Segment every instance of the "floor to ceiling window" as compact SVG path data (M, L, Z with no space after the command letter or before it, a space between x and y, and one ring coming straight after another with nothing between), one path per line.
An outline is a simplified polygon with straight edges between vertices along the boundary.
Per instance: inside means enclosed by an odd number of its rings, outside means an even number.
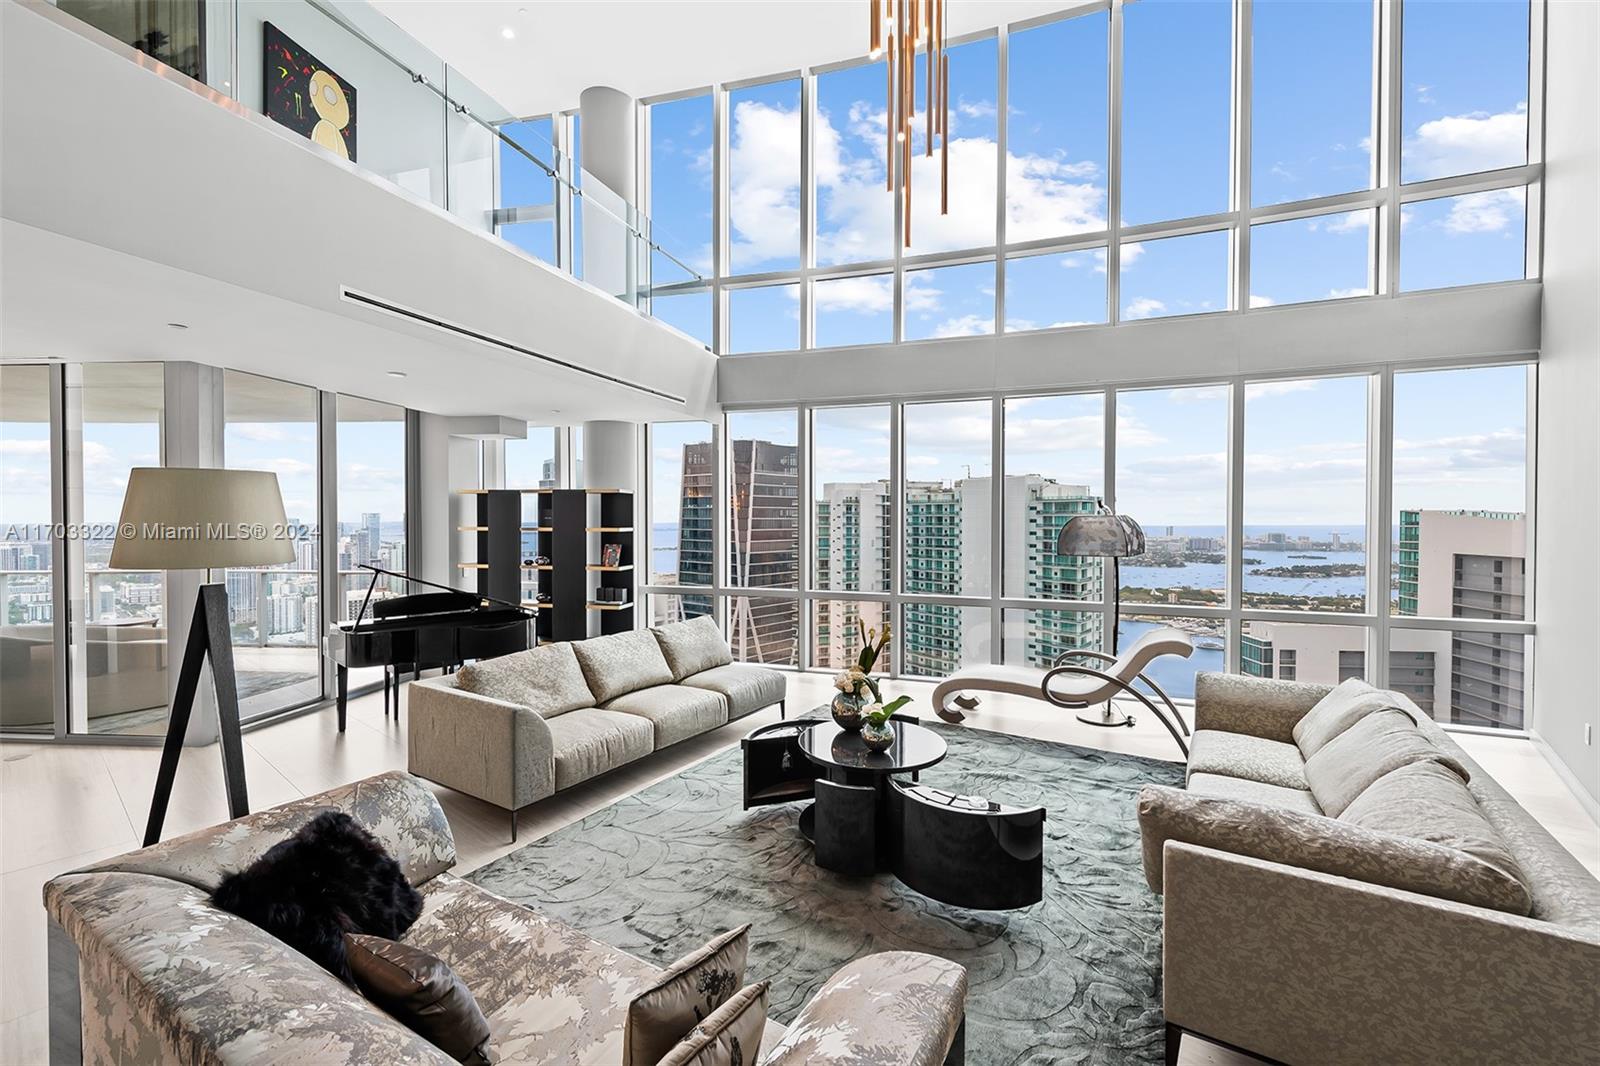
M131 469L163 465L164 366L160 363L91 363L75 368L66 388L68 523L82 523L90 535L67 541L68 564L78 572L69 613L69 728L74 733L158 735L166 729L169 666L167 582L165 573L113 570L108 563Z
M797 415L793 409L768 412L740 412L727 418L727 473L728 585L733 588L798 590L800 573L800 468ZM736 659L795 666L799 642L799 600L791 598L746 594L733 597L728 604L729 637Z
M892 589L894 512L891 475L891 441L890 408L886 405L818 408L811 415L811 568L809 584L811 589L850 594L886 594ZM888 600L853 596L814 601L811 665L840 669L855 662L861 647L860 628L879 629L891 622ZM894 652L892 646L879 669L889 670Z
M339 394L336 400L337 490L335 508L337 525L328 539L328 550L336 552L339 589L330 621L353 621L375 576L365 565L400 574L407 572L406 477L407 434L405 409L388 404ZM417 592L400 577L377 577L374 599ZM350 687L378 681L380 667L351 670Z
M713 613L711 591L715 566L714 531L715 522L716 458L711 424L704 422L653 423L648 429L649 473L648 498L648 585L660 588L682 588L686 591L651 594L648 600L650 624L660 624Z
M245 719L317 700L321 696L320 643L322 633L320 575L318 392L313 388L229 370L224 372L224 462L228 468L275 472L294 543L295 562L264 567L238 568L225 571L241 715Z
M5 691L0 703L0 731L51 734L54 730L55 710L54 682L59 653L55 642L57 553L62 539L53 535L52 487L55 479L52 443L52 370L46 365L7 365L0 373L0 511L5 538L0 544L0 628L0 685Z

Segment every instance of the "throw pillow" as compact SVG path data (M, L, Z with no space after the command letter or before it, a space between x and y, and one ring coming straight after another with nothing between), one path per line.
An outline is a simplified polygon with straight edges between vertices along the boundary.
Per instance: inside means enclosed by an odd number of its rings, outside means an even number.
M1495 868L1530 891L1528 880L1502 835L1492 825L1464 781L1454 771L1437 762L1425 761L1398 768L1372 784L1346 808L1339 821L1363 828L1436 843L1466 853Z
M345 934L346 953L358 988L367 998L458 1061L475 1066L487 1066L490 1027L469 989L442 959L414 947L380 937L362 934Z
M457 684L467 692L524 706L547 719L574 710L593 706L595 701L570 643L545 644L529 650L465 665L457 673Z
M1293 728L1293 738L1303 757L1308 759L1330 741L1370 713L1385 709L1400 709L1395 694L1374 688L1361 679L1351 678L1341 683L1318 702Z
M654 628L652 630L671 669L675 681L681 681L688 676L732 663L733 656L719 625L713 617L704 615L695 618Z
M415 922L422 909L422 898L409 883L399 865L370 833L341 811L321 811L291 837L271 847L246 869L224 875L211 900L217 907L252 922L295 948L348 984L355 984L345 949L344 934L352 931L396 939Z
M623 1066L654 1066L697 1024L705 1020L741 986L748 953L749 924L716 936L711 941L673 963L650 987L636 995L628 1007L624 1035Z
M1369 713L1326 744L1306 760L1304 771L1310 790L1325 814L1336 818L1372 783L1399 767L1422 761L1437 761L1455 771L1465 782L1471 775L1458 760L1421 731L1408 713L1396 708Z
M649 687L671 684L674 678L655 636L645 629L581 640L572 645L596 704L602 704L618 696Z
M768 982L762 982L742 989L691 1030L688 1035L659 1060L658 1066L754 1066L766 1024Z
M1481 907L1526 915L1532 906L1527 886L1501 869L1463 851L1426 840L1393 835L1323 816L1147 784L1137 798L1145 875L1153 892L1163 892L1163 846L1170 840Z

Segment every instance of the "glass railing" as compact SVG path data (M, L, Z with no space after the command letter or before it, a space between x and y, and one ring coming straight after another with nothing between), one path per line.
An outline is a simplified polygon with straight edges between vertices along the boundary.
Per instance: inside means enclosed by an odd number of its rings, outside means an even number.
M524 122L362 0L194 0L165 6L166 25L139 24L138 38L124 42L206 83L212 89L303 134L366 171L442 208L475 228L500 237L640 310L648 311L651 286L706 280L654 237L648 217ZM119 38L132 34L112 5L56 0L58 7ZM531 223L550 232L526 239L511 229ZM334 76L308 79L296 74L297 65Z

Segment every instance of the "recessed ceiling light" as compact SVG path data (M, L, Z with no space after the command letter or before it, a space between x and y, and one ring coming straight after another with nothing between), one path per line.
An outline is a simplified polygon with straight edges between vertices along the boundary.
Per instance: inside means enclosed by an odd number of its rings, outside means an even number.
M407 376L406 372L397 370L392 370L387 372L387 375L393 378L402 379L406 378Z
M516 34L514 28L510 26L504 26L501 30L501 36L507 40L511 40L515 38Z
M189 328L187 324L179 322L170 322L166 324L171 328L178 330L185 330Z

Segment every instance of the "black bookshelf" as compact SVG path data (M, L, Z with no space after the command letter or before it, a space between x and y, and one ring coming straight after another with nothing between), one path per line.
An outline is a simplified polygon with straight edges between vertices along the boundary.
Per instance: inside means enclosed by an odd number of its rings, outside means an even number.
M635 509L633 492L602 490L591 493L597 502L593 512L593 520L586 530L589 554L585 565L586 575L595 579L586 609L599 615L599 633L608 634L631 630L635 627L634 583L635 553ZM608 545L616 545L616 561L608 563L605 550Z

